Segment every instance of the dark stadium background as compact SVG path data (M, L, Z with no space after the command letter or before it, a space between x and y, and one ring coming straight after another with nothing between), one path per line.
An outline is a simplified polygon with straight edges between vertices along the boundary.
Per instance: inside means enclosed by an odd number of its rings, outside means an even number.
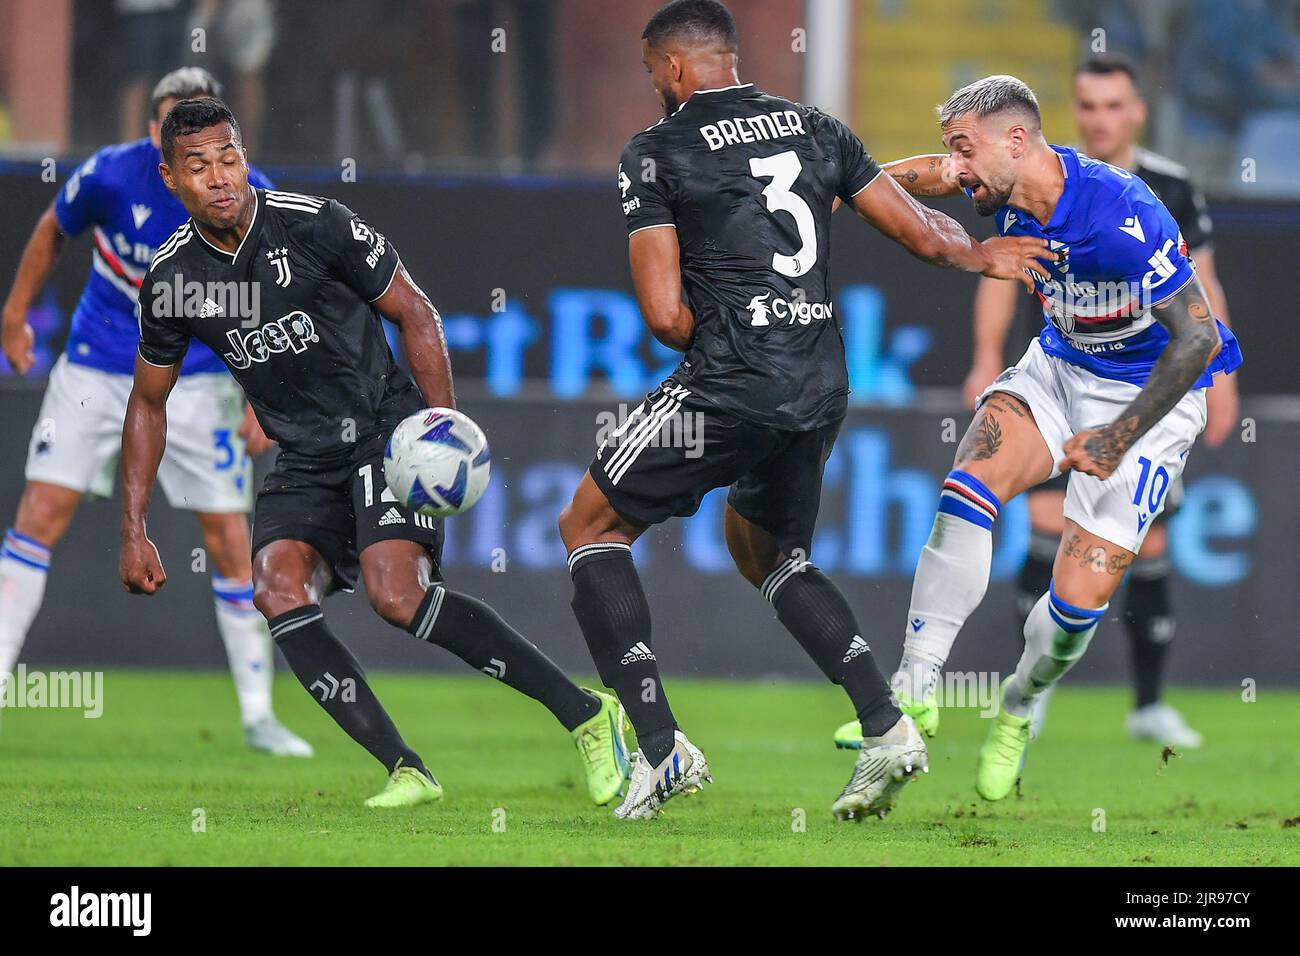
M277 39L260 79L268 107L252 156L284 188L337 197L383 230L444 314L463 408L486 428L495 454L492 490L473 512L450 523L446 573L461 589L482 594L569 669L592 669L568 608L570 587L553 521L594 448L599 413L636 400L672 362L640 327L631 292L613 172L623 140L657 118L635 40L653 3L558 0L538 22L501 3L484 23L505 23L509 43L534 42L541 65L502 67L495 94L466 99L462 86L478 82L455 56L478 27L462 19L476 3L284 3L275 4ZM1257 155L1258 178L1245 183L1210 149L1219 133L1191 119L1206 104L1179 99L1180 51L1157 36L1115 35L1151 63L1152 144L1192 161L1212 199L1218 266L1247 359L1241 378L1247 438L1192 454L1186 504L1172 528L1180 628L1169 674L1173 682L1237 685L1246 678L1300 684L1294 645L1300 590L1294 586L1300 434L1294 315L1300 296L1300 199L1278 173L1295 155ZM845 328L856 401L831 467L815 558L844 585L886 663L899 648L913 566L955 445L944 441L945 419L966 426L955 387L968 370L972 278L923 267L846 215L835 224L833 271L837 315ZM172 578L158 599L128 598L117 583L117 502L85 504L55 555L46 601L23 655L33 665L222 667L207 574L190 571L198 527L158 498L150 525ZM111 3L49 3L45 15L64 43L0 43L9 142L0 137L0 257L6 280L34 221L77 161L118 135L123 50L97 40L118 30ZM815 670L729 563L721 544L716 494L693 521L672 523L651 536L641 557L665 669L682 674L816 676ZM927 27L936 46L903 132L881 121L879 102L898 102L881 75L910 65L904 38L880 54L877 37L897 30L887 3L849 3L854 31L840 97L855 128L881 159L937 147L931 108L953 85L992 69L1019 73L1041 92L1052 138L1070 141L1063 100L1073 56L1089 42L1071 20L1074 5L1024 1L982 16L978 30L1033 12L1051 27L1039 52L957 57L953 35L978 4L950 2L948 23ZM1021 501L1000 520L995 581L950 661L952 670L1010 669L1020 650L1008 583L1026 547L1026 522ZM734 3L743 34L742 76L803 99L814 82L803 53L792 52L791 31L806 21L805 4L791 0ZM0 510L13 514L44 379L0 376ZM356 597L335 599L331 612L368 667L460 667L453 660L383 627ZM89 243L72 246L34 320L45 369L56 355L89 264ZM350 140L338 78L380 79L403 126L400 156L392 153L363 107ZM1070 681L1120 681L1126 672L1127 642L1114 615ZM41 49L60 51L67 78L33 91L17 77L21 64ZM525 123L522 92L538 75L549 82L534 107L546 122ZM980 235L988 226L952 202L945 207ZM37 5L15 2L4 9L9 25ZM55 158L56 181L42 180L45 158ZM475 139L481 124L493 126L495 143ZM347 159L355 162L356 182L342 181Z

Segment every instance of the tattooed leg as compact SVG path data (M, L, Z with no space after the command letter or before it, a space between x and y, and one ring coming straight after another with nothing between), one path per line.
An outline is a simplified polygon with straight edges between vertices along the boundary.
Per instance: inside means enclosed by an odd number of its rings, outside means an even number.
M953 470L944 482L932 531L918 561L905 631L904 654L892 685L901 698L926 706L935 695L941 671L961 626L982 600L988 583L992 557L992 527L1002 503L1045 479L1051 471L1053 460L1024 401L999 391L984 402L959 447ZM929 733L934 732L929 718L917 716Z
M1073 520L1066 519L1060 547L1053 568L1054 591L1065 601L1082 607L1099 607L1107 603L1118 588L1134 557L1134 553L1084 529Z
M995 392L981 405L959 445L954 462L955 468L975 476L1004 502L1050 477L1053 465L1052 456L1039 432L1030 409L1021 399L1004 392Z

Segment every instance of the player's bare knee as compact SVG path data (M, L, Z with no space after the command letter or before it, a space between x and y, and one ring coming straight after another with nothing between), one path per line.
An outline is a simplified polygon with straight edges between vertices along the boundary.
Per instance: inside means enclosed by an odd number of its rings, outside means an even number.
M295 608L319 602L322 596L318 587L313 566L291 542L274 542L259 551L254 557L252 571L255 607L269 620Z
M225 576L235 576L247 573L250 558L248 529L245 517L240 513L220 514L199 514L205 546L217 570Z
M1132 553L1123 548L1067 526L1053 569L1053 591L1062 599L1078 607L1097 608L1105 606L1120 584L1134 557Z
M315 603L308 582L285 571L273 569L268 572L260 573L255 568L254 579L254 605L263 616L269 620L295 608Z
M414 580L401 580L396 575L378 580L373 586L368 578L366 584L366 591L370 605L377 615L388 623L396 627L405 628L410 624L424 597L424 590L415 585Z
M80 496L69 489L56 488L43 483L32 482L27 484L21 497L13 525L15 531L33 539L48 547L54 547L70 522Z

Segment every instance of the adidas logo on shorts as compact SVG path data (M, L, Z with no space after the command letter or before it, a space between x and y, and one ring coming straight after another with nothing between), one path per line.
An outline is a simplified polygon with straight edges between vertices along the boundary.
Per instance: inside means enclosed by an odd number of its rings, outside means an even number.
M397 508L392 507L382 516L378 523L381 527L400 523L405 524L406 520Z
M657 660L650 648L643 642L639 642L629 649L620 661L623 666L637 661L653 661Z
M871 652L868 645L859 635L855 635L851 641L847 652L842 660L845 664L858 656Z

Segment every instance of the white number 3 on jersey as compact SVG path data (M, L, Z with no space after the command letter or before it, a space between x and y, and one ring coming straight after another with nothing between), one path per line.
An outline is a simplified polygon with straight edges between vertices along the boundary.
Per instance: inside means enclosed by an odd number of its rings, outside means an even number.
M771 182L762 190L769 212L785 211L793 217L802 245L793 256L774 253L772 263L774 269L785 276L796 277L807 273L817 260L816 223L811 209L803 199L791 191L802 169L798 156L794 151L786 151L773 156L751 158L749 162L751 174L756 178L770 178Z

